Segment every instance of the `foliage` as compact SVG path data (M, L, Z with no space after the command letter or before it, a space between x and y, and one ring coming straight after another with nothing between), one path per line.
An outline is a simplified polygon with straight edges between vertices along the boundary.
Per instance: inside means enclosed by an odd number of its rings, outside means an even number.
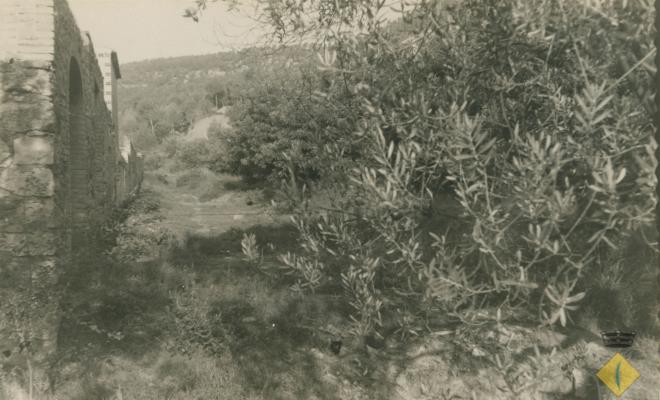
M352 118L352 104L350 100L340 103L329 102L317 96L317 90L324 87L325 76L320 76L305 62L296 63L292 60L283 60L282 64L250 69L244 73L254 75L254 83L241 91L241 98L235 101L229 113L234 129L221 139L225 142L224 169L228 172L238 174L247 181L279 180L296 181L300 185L318 179L328 163L324 153L317 150L329 145L340 144L350 138L351 123L347 122L347 118ZM344 118L336 118L338 112Z
M196 140L198 141L183 142L179 142L176 152L177 158L188 168L196 168L208 165L211 159L211 152L209 146L205 140Z
M233 92L232 85L223 79L216 79L209 82L206 87L206 98L215 108L219 109L225 106L230 106L233 102L235 96Z
M241 250L247 262L253 265L259 265L262 257L259 247L257 243L256 236L252 233L244 234L241 243Z
M149 149L161 143L168 138L184 133L198 120L207 116L222 105L231 105L251 84L252 76L246 71L257 66L266 65L281 59L289 58L300 53L299 49L283 50L275 54L263 48L252 48L239 51L200 56L192 56L150 60L126 64L122 66L122 78L119 82L120 86L120 129L124 132L129 132L136 145L143 149Z
M221 354L224 349L223 339L226 334L223 329L221 322L221 314L212 311L212 299L201 296L195 289L194 284L190 283L181 290L173 294L173 306L172 313L174 324L174 350L182 354L191 354L200 348L214 355Z
M204 139L190 140L184 140L178 137L170 137L165 146L165 151L170 157L174 157L183 164L184 168L198 168L205 167L218 172L226 169L228 154L225 138L230 135L224 127L214 122L209 128L208 132L209 140Z
M232 145L236 155L232 170L251 178L263 177L274 168L282 179L290 168L296 180L327 178L323 183L335 193L329 213L302 206L296 221L302 236L303 253L282 258L308 289L341 284L353 307L357 332L378 330L383 313L412 308L421 327L438 315L466 322L514 319L564 325L592 287L592 275L607 275L632 245L656 249L649 232L654 216L655 167L651 101L653 8L649 2L568 2L564 0L425 2L403 8L399 22L385 24L383 2L367 0L344 2L322 0L269 3L266 14L276 33L319 33L320 71L303 80L272 75L237 107L234 117L240 142ZM330 135L314 136L319 127L342 119L350 122ZM295 93L312 79L303 99ZM288 149L291 163L279 155ZM333 109L342 102L352 107Z
M126 208L120 211L124 217L118 215L106 229L106 236L113 238L115 242L109 252L113 257L120 261L129 262L147 258L160 258L174 241L173 233L159 224L162 217L158 212L159 206L158 201L151 192L146 191L141 194Z

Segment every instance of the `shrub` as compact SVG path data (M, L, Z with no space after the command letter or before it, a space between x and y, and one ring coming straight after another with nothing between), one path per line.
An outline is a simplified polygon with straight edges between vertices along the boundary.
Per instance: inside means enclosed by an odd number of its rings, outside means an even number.
M154 152L155 153L148 153L147 157L145 159L144 167L146 171L152 171L160 169L163 165L163 159L162 155L159 154Z
M207 144L209 155L207 166L210 170L217 172L224 172L229 171L228 162L227 160L230 159L230 154L228 148L227 138L233 136L233 128L216 122L213 122L208 129L208 139Z
M260 264L262 256L259 247L257 243L256 236L252 233L248 234L244 234L241 243L241 250L246 261L251 264L257 266Z
M106 235L114 240L113 246L108 252L120 261L130 262L145 258L157 258L163 256L162 252L167 250L174 242L174 234L159 223L162 217L158 212L160 205L154 194L148 191L143 191L125 208L118 211L117 217L113 219L113 223L108 227Z
M362 28L362 36L330 33L324 37L327 51L319 56L337 84L348 83L364 114L355 130L361 147L355 163L346 163L346 147L329 147L313 161L348 178L331 182L336 195L329 213L302 208L296 221L303 238L303 254L283 256L282 260L310 289L340 283L353 306L357 332L364 334L380 327L382 314L412 309L420 327L436 316L473 323L483 320L516 320L565 325L594 284L593 276L608 275L632 245L653 248L652 239L644 235L654 220L655 166L651 98L652 67L648 62L653 49L652 8L648 2L601 2L588 6L580 2L534 0L529 2L469 0L456 5L421 4L403 14L403 22L385 27L375 20L380 2L348 2L341 21ZM293 4L277 14L275 29L285 31L300 15ZM275 157L247 161L244 168L257 176ZM247 107L238 121L256 121L260 111ZM290 108L277 118L288 121L300 116ZM335 26L334 14L318 20L326 28ZM244 147L259 148L261 142L248 135ZM638 274L646 260L640 265L627 265L630 274ZM338 95L327 89L323 99ZM326 1L319 1L319 13Z
M179 138L175 136L171 136L163 140L163 142L161 146L163 148L165 155L169 158L171 158L175 156L179 148L180 144L179 142L180 140Z
M239 175L249 182L269 180L277 182L295 180L300 185L318 180L329 166L326 154L322 150L325 146L340 144L351 139L352 124L354 105L350 98L345 96L337 102L318 97L315 92L324 87L324 77L305 65L288 68L279 68L275 65L251 72L258 76L257 82L269 82L265 84L257 84L245 90L241 99L236 101L229 113L234 129L226 133L224 140L226 161L221 164L224 171ZM344 88L336 88L337 91L344 92Z
M188 168L195 168L208 166L211 160L211 154L207 140L195 140L197 141L184 142L180 142L176 151L177 158Z

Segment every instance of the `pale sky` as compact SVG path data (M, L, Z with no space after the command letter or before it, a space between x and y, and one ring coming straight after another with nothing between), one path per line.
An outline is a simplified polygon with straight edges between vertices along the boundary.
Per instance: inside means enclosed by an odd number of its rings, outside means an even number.
M156 58L215 53L257 44L265 31L250 16L255 14L252 8L247 7L239 12L228 12L222 2L207 9L198 24L189 18L182 17L184 10L193 4L193 0L68 0L81 30L89 31L96 49L108 48L117 51L120 63Z

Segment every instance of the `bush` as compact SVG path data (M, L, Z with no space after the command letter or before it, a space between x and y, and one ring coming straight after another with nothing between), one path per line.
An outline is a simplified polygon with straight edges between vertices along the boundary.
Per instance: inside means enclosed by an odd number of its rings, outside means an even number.
M228 147L228 137L234 136L234 131L232 127L228 127L219 123L215 122L210 125L208 132L208 138L207 145L209 153L208 161L206 165L212 171L220 173L229 171L228 161L230 158L230 153Z
M592 6L560 0L529 2L469 0L453 6L424 3L403 15L403 22L385 27L375 21L379 2L349 2L342 19L364 28L362 36L334 35L325 38L324 69L335 71L331 87L348 84L363 113L354 139L345 139L344 144L360 143L359 157L347 163L347 146L324 147L314 141L312 162L349 179L332 181L335 197L329 213L302 208L296 220L303 239L303 253L283 255L282 262L300 278L300 287L311 289L340 285L353 306L356 332L363 334L379 329L384 314L411 316L418 330L435 320L474 323L485 320L511 320L566 325L586 294L595 288L594 276L611 276L615 265L626 265L627 273L636 276L652 262L652 256L633 266L624 260L632 245L652 250L656 182L651 99L653 10L648 2L602 2ZM266 149L258 156L235 167L256 176L265 174L264 165L277 164L282 172L286 166L274 156L281 148L263 145L260 134L278 143L280 135L271 130L273 118L261 119L262 111L245 105L238 125L256 127L244 139L239 159L247 158L247 149ZM301 114L275 101L277 120L294 122ZM296 19L298 9L293 5L278 14L276 30ZM326 88L321 106L328 106L340 93ZM330 17L318 20L331 25L336 21Z
M150 171L152 171L160 169L163 165L163 157L159 153L153 152L155 153L147 153L145 160L144 166L145 170Z
M170 158L174 157L177 153L180 146L180 140L177 136L173 136L167 138L163 140L162 147L166 156Z
M318 180L329 166L326 154L321 150L327 145L336 145L351 140L350 134L354 124L348 121L354 119L351 98L344 96L337 102L318 97L315 92L324 87L326 77L304 64L297 67L280 68L276 65L266 66L262 69L248 72L257 76L254 82L269 82L265 84L258 83L242 91L242 98L236 101L229 113L234 129L225 135L224 141L226 159L220 166L225 171L239 175L249 182L271 180L279 183L281 180L294 181L300 186ZM332 90L344 92L343 87Z
M120 215L115 218L113 224L107 228L108 236L114 238L114 244L109 253L119 261L130 262L141 259L158 258L175 242L174 234L160 224L161 216L158 212L160 205L154 193L148 191L144 191L125 208L119 211Z
M195 168L208 166L211 160L211 154L207 140L195 140L197 141L184 142L180 142L176 151L177 158L188 168Z

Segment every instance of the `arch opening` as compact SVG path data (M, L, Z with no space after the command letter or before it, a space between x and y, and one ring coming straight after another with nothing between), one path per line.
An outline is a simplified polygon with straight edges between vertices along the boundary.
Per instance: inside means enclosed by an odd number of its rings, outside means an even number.
M70 61L69 76L69 174L70 202L71 214L74 224L81 223L85 221L87 217L89 194L88 146L87 139L84 128L84 117L82 76L79 65L76 59L72 57Z

